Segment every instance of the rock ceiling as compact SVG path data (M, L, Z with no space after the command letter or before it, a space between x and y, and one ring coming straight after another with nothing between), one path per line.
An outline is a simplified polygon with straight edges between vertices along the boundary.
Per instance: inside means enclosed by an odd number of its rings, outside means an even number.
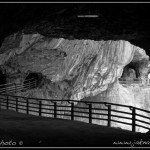
M59 4L61 3L35 4L22 4L20 3L16 4L0 4L0 21L1 19L0 30L1 36L0 38L1 42L9 35L22 29L24 33L38 33L45 36L55 38L80 39L105 40L124 40L129 41L133 44L138 46L144 49L149 53L148 49L150 49L149 43L150 37L150 24L148 18L150 17L149 12L150 4L146 4L124 3L101 3L95 4L87 3L67 3ZM77 15L86 15L89 14L95 14L99 16L98 18L78 18Z

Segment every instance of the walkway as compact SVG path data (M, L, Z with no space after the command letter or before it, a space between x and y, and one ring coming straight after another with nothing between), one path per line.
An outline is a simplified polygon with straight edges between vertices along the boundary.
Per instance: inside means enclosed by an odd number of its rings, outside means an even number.
M128 141L143 140L150 139L149 137L144 134L140 133L137 133L120 129L107 127L75 121L66 120L41 117L23 114L8 110L0 110L0 148L1 146L5 147L3 142L9 142L14 144L14 146L12 144L11 147L27 147L27 146L34 147L110 147L108 146L115 147L123 147L121 146L125 147L129 146L130 148L130 145L113 145L113 142L124 141ZM23 145L21 142L18 141L23 141ZM139 146L140 145L135 145L135 147ZM150 146L149 144L145 146Z

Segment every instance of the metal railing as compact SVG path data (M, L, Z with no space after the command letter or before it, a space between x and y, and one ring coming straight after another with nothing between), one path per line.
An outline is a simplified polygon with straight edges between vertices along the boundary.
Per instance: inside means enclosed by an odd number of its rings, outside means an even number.
M24 83L19 84L17 83L12 83L1 85L0 86L0 94L5 94L14 93L27 90L28 89L35 88L37 84L37 83L36 79L32 78L31 79L25 80Z
M0 108L3 109L7 109L12 110L23 113L34 115L50 117L56 118L60 118L72 120L78 120L83 121L89 123L94 123L98 120L99 124L103 121L105 121L107 126L110 127L114 124L112 123L117 123L129 126L133 132L137 132L137 127L140 128L150 130L150 111L145 110L135 107L127 105L118 104L105 102L93 102L87 101L65 100L52 100L48 99L30 98L25 97L8 95L4 94L0 94Z
M122 84L141 84L142 82L142 80L141 79L133 80L129 80L119 79L119 83Z

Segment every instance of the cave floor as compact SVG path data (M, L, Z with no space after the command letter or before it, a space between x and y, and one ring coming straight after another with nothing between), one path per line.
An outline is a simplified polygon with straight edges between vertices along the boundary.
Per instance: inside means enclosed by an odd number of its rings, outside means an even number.
M142 133L135 133L130 131L124 130L118 128L114 128L97 125L85 123L77 121L72 121L68 120L58 119L29 115L18 113L14 111L8 110L0 110L0 147L57 147L119 147L131 147L131 143L130 145L129 142L136 143L142 139L142 141L150 139L149 135ZM150 146L150 142L149 144L134 144L134 147L141 147ZM119 144L118 145L118 141L122 142L126 141L126 144ZM115 141L117 144L114 144Z

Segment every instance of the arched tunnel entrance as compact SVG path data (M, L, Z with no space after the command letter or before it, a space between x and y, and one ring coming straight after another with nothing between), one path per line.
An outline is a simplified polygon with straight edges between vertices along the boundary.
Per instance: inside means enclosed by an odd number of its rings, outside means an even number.
M37 87L38 87L38 86L40 83L42 79L42 74L40 73L29 73L26 77L24 81L24 85L29 88L31 89Z
M123 81L132 81L130 82L135 81L139 81L140 79L140 74L137 66L132 64L131 62L130 65L129 63L126 67L125 65L121 78L118 80Z

